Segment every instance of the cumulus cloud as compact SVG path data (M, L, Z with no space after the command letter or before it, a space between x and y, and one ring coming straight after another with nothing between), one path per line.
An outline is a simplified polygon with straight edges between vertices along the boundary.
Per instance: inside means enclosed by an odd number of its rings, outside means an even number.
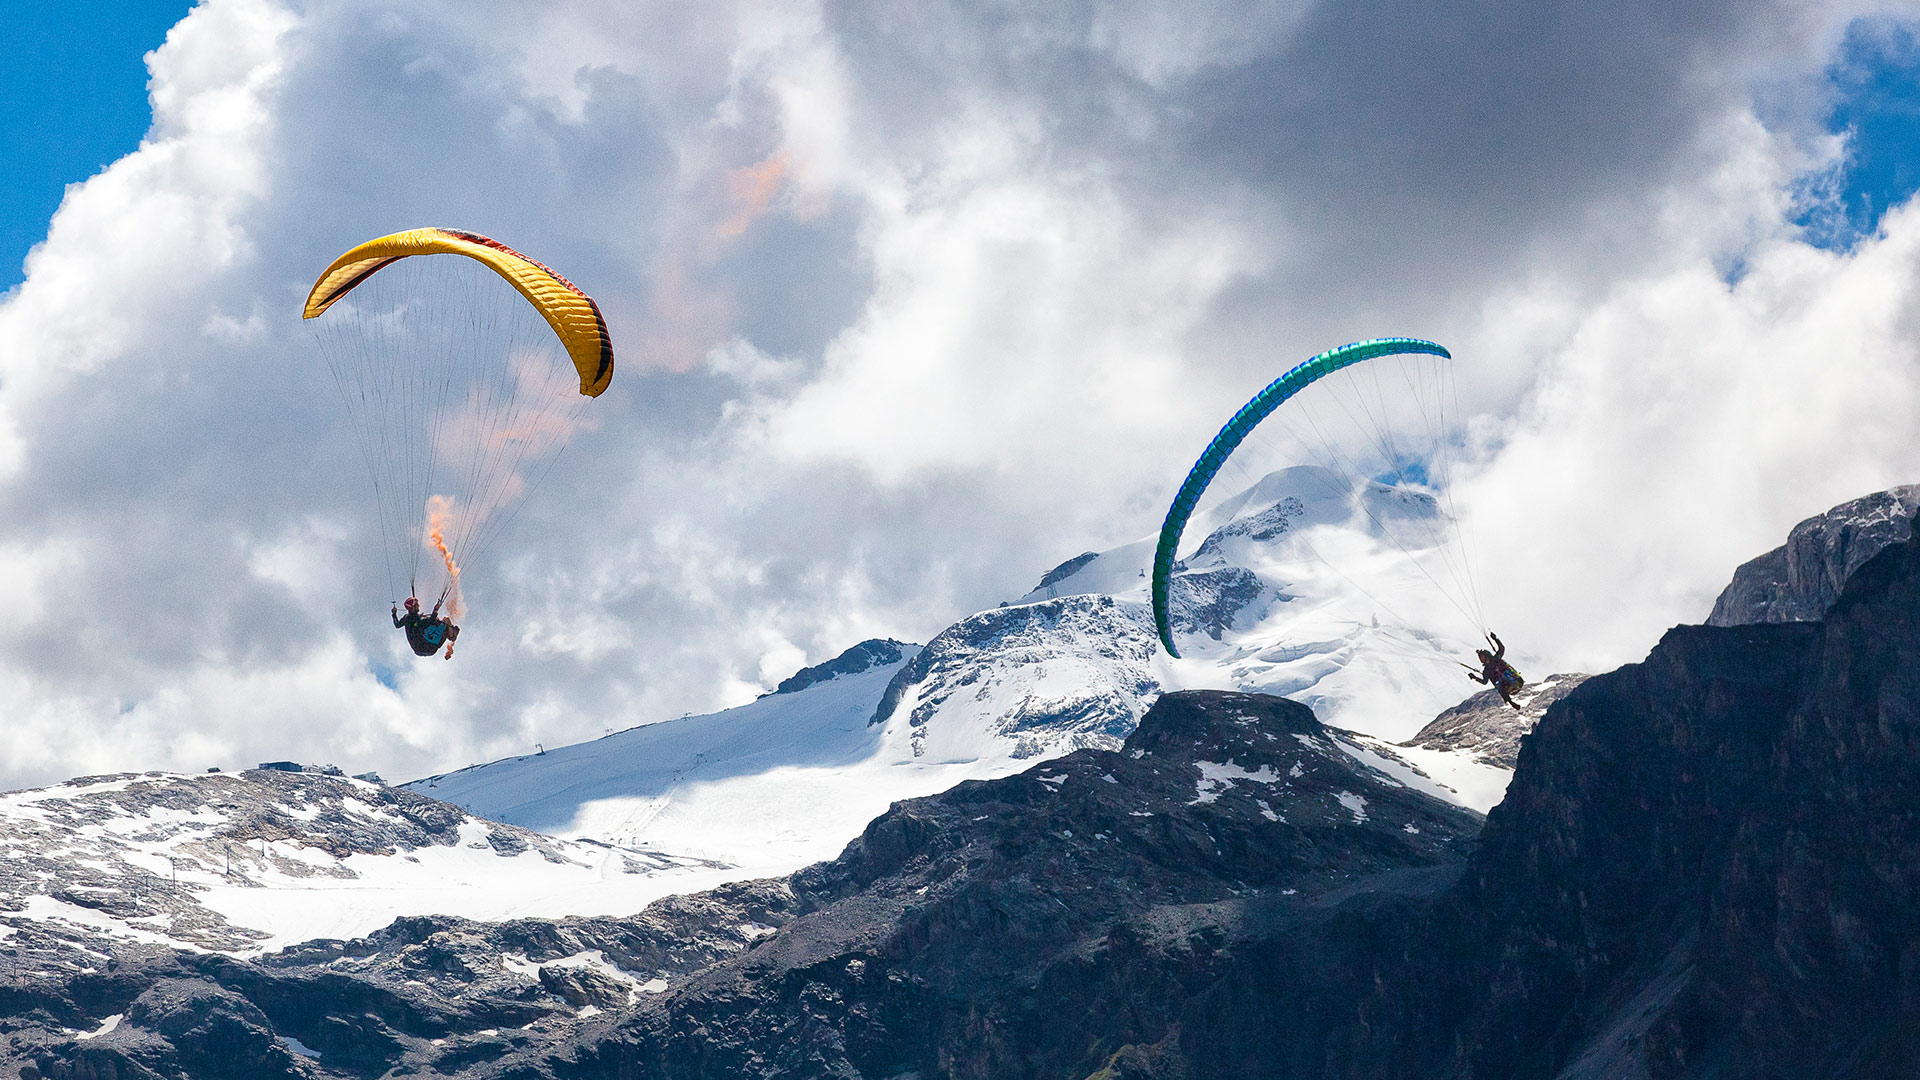
M1471 496L1489 560L1505 569L1507 623L1516 639L1545 643L1562 667L1599 668L1631 658L1669 624L1702 620L1733 566L1779 543L1790 524L1854 496L1920 478L1920 450L1912 441L1913 418L1920 415L1920 346L1911 312L1920 252L1920 217L1910 205L1888 219L1884 233L1850 255L1835 255L1783 238L1749 254L1746 275L1731 285L1705 264L1620 282L1596 306L1568 315L1566 341L1543 358L1539 382Z
M1146 533L1218 420L1281 367L1335 343L1383 333L1418 333L1454 345L1483 440L1471 495L1478 553L1498 568L1501 628L1549 667L1631 660L1668 622L1700 616L1733 567L1827 504L1917 475L1901 424L1915 413L1914 331L1904 315L1920 221L1904 209L1846 255L1809 247L1793 222L1840 148L1817 124L1820 73L1854 9L1802 4L1477 5L1264 3L1162 4L666 4L204 0L150 58L155 124L140 148L70 193L0 315L0 781L18 784L92 771L306 758L407 776L742 700L867 635L918 638L1027 587L1060 558ZM378 534L351 438L297 306L314 272L354 241L420 223L479 229L557 267L600 299L620 350L621 370L566 453L463 585L475 610L454 661L416 661L386 624Z

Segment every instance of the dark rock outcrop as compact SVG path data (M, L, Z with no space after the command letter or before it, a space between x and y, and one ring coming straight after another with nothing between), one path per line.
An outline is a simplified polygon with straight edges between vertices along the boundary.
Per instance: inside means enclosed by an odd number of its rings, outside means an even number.
M1032 591L1037 592L1055 585L1072 576L1099 557L1099 552L1088 551L1063 562L1045 574Z
M1907 485L1854 500L1795 525L1785 544L1741 566L1717 599L1706 624L1720 626L1822 619L1852 573L1887 545L1906 541L1912 535L1911 519L1920 505L1920 485Z
M1589 680L1548 713L1525 743L1507 800L1492 813L1461 903L1485 921L1474 949L1486 995L1463 1034L1463 1073L1478 1076L1800 1076L1907 1077L1920 1068L1920 759L1920 553L1912 540L1889 545L1856 571L1822 623L1676 628L1642 664Z
M869 639L849 648L834 659L802 669L779 684L772 694L793 693L812 685L845 675L856 675L875 668L898 662L902 658L903 650L916 648L910 644L888 639Z
M1549 707L1591 676L1581 673L1562 673L1531 683L1516 696L1517 709L1507 705L1495 689L1476 693L1458 705L1442 713L1402 745L1445 751L1467 751L1478 761L1511 769L1515 767L1520 741L1537 723Z

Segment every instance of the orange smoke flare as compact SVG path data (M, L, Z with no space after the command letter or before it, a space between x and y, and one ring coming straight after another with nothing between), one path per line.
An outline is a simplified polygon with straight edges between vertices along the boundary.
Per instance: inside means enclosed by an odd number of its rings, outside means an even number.
M453 517L452 502L444 496L434 495L429 498L427 505L428 516L427 531L429 542L442 558L449 576L449 583L447 588L446 617L450 620L456 620L464 614L464 606L460 588L460 568L456 563L445 540L445 535L451 527Z

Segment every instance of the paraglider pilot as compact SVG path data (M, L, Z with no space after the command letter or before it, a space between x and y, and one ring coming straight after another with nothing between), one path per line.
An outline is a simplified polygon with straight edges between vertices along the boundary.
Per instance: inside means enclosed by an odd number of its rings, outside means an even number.
M411 596L404 602L408 613L402 617L395 606L391 611L394 627L404 630L409 645L417 655L424 657L433 655L443 643L446 647L445 658L451 659L454 643L460 632L458 627L439 616L440 605L437 601L429 615L420 615L418 598Z
M1509 706L1520 709L1512 696L1525 686L1524 680L1514 667L1504 660L1505 647L1498 637L1489 631L1487 636L1496 651L1490 652L1484 649L1477 650L1477 658L1481 664L1481 671L1468 670L1467 677L1479 683L1492 686Z

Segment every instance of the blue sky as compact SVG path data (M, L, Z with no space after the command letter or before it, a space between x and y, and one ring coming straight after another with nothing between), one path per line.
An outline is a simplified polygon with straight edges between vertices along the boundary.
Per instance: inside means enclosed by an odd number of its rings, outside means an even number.
M67 184L82 181L136 147L151 121L144 54L162 44L168 29L187 13L191 3L102 0L80 4L7 4L0 11L0 110L0 208L0 290L20 282L25 253L45 236L48 223Z
M1825 73L1833 100L1826 116L1826 131L1847 136L1848 153L1835 184L1828 190L1833 201L1821 212L1803 216L1815 241L1829 247L1846 248L1876 229L1884 212L1920 191L1920 48L1915 21L1889 18L1860 19L1849 26L1833 63Z
M1639 657L1668 625L1702 617L1736 565L1777 544L1796 521L1871 490L1920 479L1920 325L1906 308L1920 288L1915 24L1904 6L1794 0L1312 2L679 0L207 0L199 5L39 5L0 17L0 262L0 561L0 786L106 771L300 758L406 777L743 700L869 636L924 641L957 619L1023 593L1062 559L1150 536L1193 457L1233 408L1291 364L1339 343L1387 334L1426 337L1451 349L1478 438L1463 494L1509 607L1494 620L1531 671L1598 670ZM487 560L462 578L473 606L457 662L419 665L395 642L360 462L297 308L317 270L356 241L419 223L481 230L561 270L601 302L621 359L613 387ZM45 237L44 258L20 281L19 257Z

